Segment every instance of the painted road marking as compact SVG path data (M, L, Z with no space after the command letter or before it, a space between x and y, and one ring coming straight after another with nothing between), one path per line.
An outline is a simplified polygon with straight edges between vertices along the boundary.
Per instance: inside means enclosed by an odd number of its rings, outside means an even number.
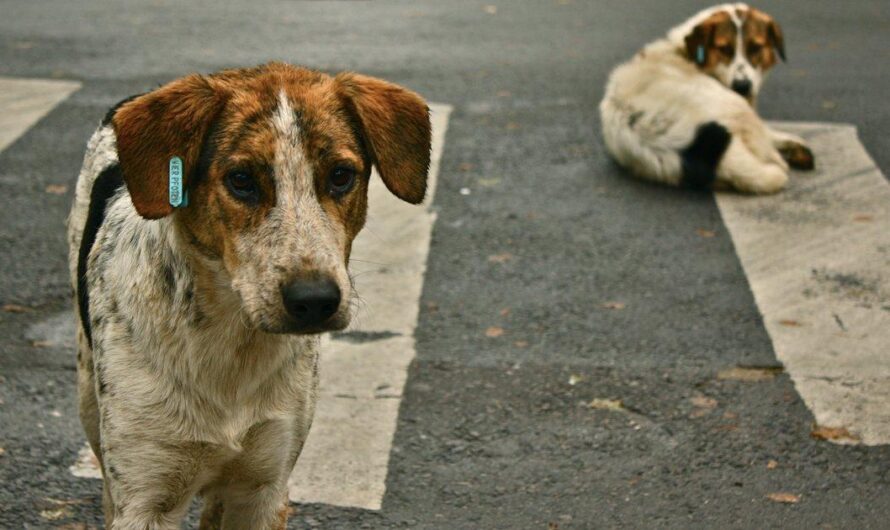
M416 355L414 337L432 228L436 217L431 208L450 110L446 105L431 105L433 143L428 194L422 207L409 205L391 195L378 177L372 178L369 193L369 216L367 226L356 240L352 254L355 260L351 265L357 290L365 303L348 333L325 339L321 363L321 383L315 418L305 447L291 476L289 492L292 501L308 503L319 503L379 510L383 497L391 447L408 367Z
M848 125L779 123L776 127L806 138L816 154L817 170L812 173L793 175L787 190L775 196L751 197L725 193L717 194L717 203L733 241L779 360L784 364L797 389L819 425L846 428L866 445L890 444L890 185L858 140L855 127Z
M79 82L69 81L34 79L23 79L0 77L0 142L0 151L6 148L53 108L81 86Z
M416 355L414 337L432 228L436 215L431 209L451 106L434 104L430 106L433 129L433 144L427 196L423 206L408 205L391 195L376 174L372 177L369 192L369 213L366 227L355 241L352 253L354 260L350 267L363 303L348 332L323 337L320 368L321 380L315 416L308 440L289 481L289 498L296 502L325 504L379 510L383 497L391 447L408 367ZM74 317L66 312L28 330L29 336L55 342L74 335ZM84 445L70 470L76 477L102 478L89 445Z

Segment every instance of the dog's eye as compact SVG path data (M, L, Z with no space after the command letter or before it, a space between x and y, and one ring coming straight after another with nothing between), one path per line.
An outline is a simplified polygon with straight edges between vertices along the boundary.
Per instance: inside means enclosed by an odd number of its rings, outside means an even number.
M226 180L226 185L232 195L237 199L247 202L254 202L258 200L259 194L259 188L255 179L249 174L242 172L234 172L227 175Z
M328 180L331 193L336 196L340 196L344 195L351 190L355 183L356 177L356 172L352 167L341 165L334 168L331 172Z
M757 54L761 51L762 47L760 44L754 43L752 43L748 45L748 55L752 56Z
M730 57L734 55L735 50L734 46L730 45L724 45L719 48L721 52L722 53L727 56Z

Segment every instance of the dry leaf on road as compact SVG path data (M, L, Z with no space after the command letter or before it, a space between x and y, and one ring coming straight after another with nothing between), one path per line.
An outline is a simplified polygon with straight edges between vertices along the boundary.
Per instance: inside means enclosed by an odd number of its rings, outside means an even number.
M32 311L32 309L28 307L16 304L9 303L11 304L4 304L2 307L2 311L12 313L24 313Z
M59 520L60 519L69 517L71 513L69 509L63 506L58 508L43 510L40 512L40 516L44 519L51 521Z
M774 379L775 375L783 371L781 367L735 367L730 369L720 371L717 375L717 380L727 380L751 382L767 381Z
M705 238L711 238L715 237L716 233L716 231L699 228L700 229L696 229L696 232L700 237Z
M66 185L56 184L51 184L46 186L45 191L47 193L58 195L62 195L66 193L68 188Z
M496 326L491 327L487 328L485 333L487 337L494 338L501 337L504 333L504 329Z
M718 403L716 399L704 395L694 396L695 397L690 398L690 402L692 403L694 407L701 408L712 409L716 407Z
M795 504L799 502L801 498L800 495L787 492L775 492L767 495L767 498L772 501L779 503L791 504Z
M599 410L608 410L619 411L624 410L623 404L620 400L616 400L600 398L593 398L587 405L588 408Z
M698 418L709 414L716 407L718 403L716 399L702 395L697 395L690 398L690 401L695 408L690 415L693 418Z
M489 256L488 261L492 263L504 263L513 259L513 255L507 251L503 253Z
M822 440L840 442L856 442L860 441L860 437L843 427L833 427L814 425L811 435L812 438Z
M621 310L625 308L626 304L622 302L616 301L609 301L611 302L606 302L602 304L603 308L615 310Z

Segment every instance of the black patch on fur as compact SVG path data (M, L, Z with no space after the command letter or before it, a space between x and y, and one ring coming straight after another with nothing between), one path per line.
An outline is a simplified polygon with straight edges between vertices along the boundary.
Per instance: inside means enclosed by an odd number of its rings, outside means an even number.
M80 319L89 345L92 349L91 321L89 313L89 295L86 278L88 257L104 219L108 202L124 185L119 165L115 164L105 169L95 180L91 192L89 208L79 250L77 270L77 296Z
M176 291L176 278L173 269L170 264L166 263L163 267L163 275L165 286L167 290L167 294L172 297Z
M628 119L628 126L631 128L635 127L634 126L640 118L644 115L644 111L638 111L631 113Z
M705 188L710 187L716 178L716 169L731 140L731 133L724 127L716 122L708 122L699 126L691 144L680 152L682 167L682 174L683 182L686 186L696 188Z
M96 379L98 392L100 396L104 396L108 390L102 363L97 359L93 363L94 372L94 376Z
M106 126L111 123L115 115L117 110L123 105L129 102L142 95L142 93L130 96L120 101L108 110L105 116L102 121L102 126Z

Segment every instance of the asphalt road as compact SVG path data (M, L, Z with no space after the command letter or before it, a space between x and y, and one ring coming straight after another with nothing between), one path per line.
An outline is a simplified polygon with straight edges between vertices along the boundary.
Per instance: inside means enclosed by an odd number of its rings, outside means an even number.
M83 442L74 401L74 358L70 348L33 346L27 327L70 308L63 223L87 138L111 103L183 74L280 59L329 71L352 69L403 83L433 101L453 105L434 205L436 214L417 333L417 358L411 366L392 451L386 494L381 512L316 505L296 505L290 528L597 528L602 527L887 528L890 511L890 448L837 446L810 438L812 417L785 373L760 382L717 379L717 372L737 366L779 366L712 194L663 189L625 178L603 152L596 109L609 68L699 8L704 2L639 0L632 3L565 1L492 2L261 1L257 2L103 2L0 2L0 76L75 79L84 85L0 155L0 302L28 306L29 312L0 315L0 528L52 528L75 522L100 524L99 484L66 471ZM842 122L858 125L862 142L886 175L890 167L890 110L886 102L890 59L890 9L886 1L800 1L760 3L783 24L790 63L778 66L761 93L760 110L769 119ZM597 410L585 405L595 398L622 401L624 411ZM781 491L800 496L788 505L765 497ZM44 192L50 183L70 186L64 196ZM505 330L499 338L486 336L490 326Z

